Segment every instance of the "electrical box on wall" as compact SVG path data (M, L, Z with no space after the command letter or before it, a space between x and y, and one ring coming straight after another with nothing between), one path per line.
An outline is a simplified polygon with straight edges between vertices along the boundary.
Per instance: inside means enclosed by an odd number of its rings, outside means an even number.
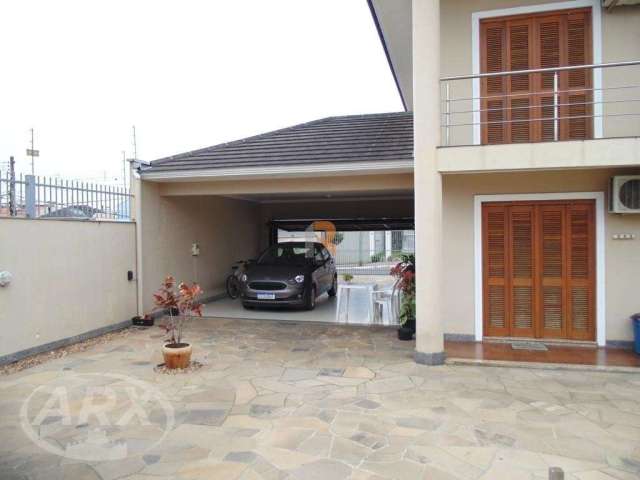
M191 248L191 252L192 256L199 256L200 252L200 248L198 243L193 243Z

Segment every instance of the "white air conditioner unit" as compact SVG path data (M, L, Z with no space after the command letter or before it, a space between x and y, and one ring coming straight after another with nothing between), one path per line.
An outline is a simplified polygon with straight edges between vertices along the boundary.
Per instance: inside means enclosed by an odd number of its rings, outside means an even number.
M610 183L609 200L609 213L634 214L640 214L640 175L629 175L627 176L617 176L611 177Z

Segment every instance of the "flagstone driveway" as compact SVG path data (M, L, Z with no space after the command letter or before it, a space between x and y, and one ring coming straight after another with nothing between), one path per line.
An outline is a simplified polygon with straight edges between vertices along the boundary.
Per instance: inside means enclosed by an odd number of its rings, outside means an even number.
M381 479L546 479L549 466L563 467L569 480L640 479L640 375L634 374L457 366L425 367L412 362L412 342L399 342L391 329L233 320L201 319L188 326L186 338L194 343L194 358L204 365L192 373L169 375L153 371L161 359L159 348L161 340L159 329L140 330L85 350L0 379L0 479L244 479L376 480ZM136 387L159 393L159 397L134 392Z

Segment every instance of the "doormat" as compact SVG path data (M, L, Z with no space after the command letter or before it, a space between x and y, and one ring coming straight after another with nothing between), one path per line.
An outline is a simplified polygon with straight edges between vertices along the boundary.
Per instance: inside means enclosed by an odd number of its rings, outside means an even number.
M549 351L546 345L542 343L536 342L516 342L511 344L513 350L522 350L543 351Z

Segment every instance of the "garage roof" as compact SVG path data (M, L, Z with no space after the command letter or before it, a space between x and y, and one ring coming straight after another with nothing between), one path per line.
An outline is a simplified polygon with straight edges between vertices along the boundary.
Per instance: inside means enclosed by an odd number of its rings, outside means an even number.
M171 172L181 173L189 170L226 169L239 167L281 166L311 164L337 164L347 162L413 162L413 119L411 113L398 112L366 115L334 116L231 142L205 148L157 160L142 168L142 173Z

